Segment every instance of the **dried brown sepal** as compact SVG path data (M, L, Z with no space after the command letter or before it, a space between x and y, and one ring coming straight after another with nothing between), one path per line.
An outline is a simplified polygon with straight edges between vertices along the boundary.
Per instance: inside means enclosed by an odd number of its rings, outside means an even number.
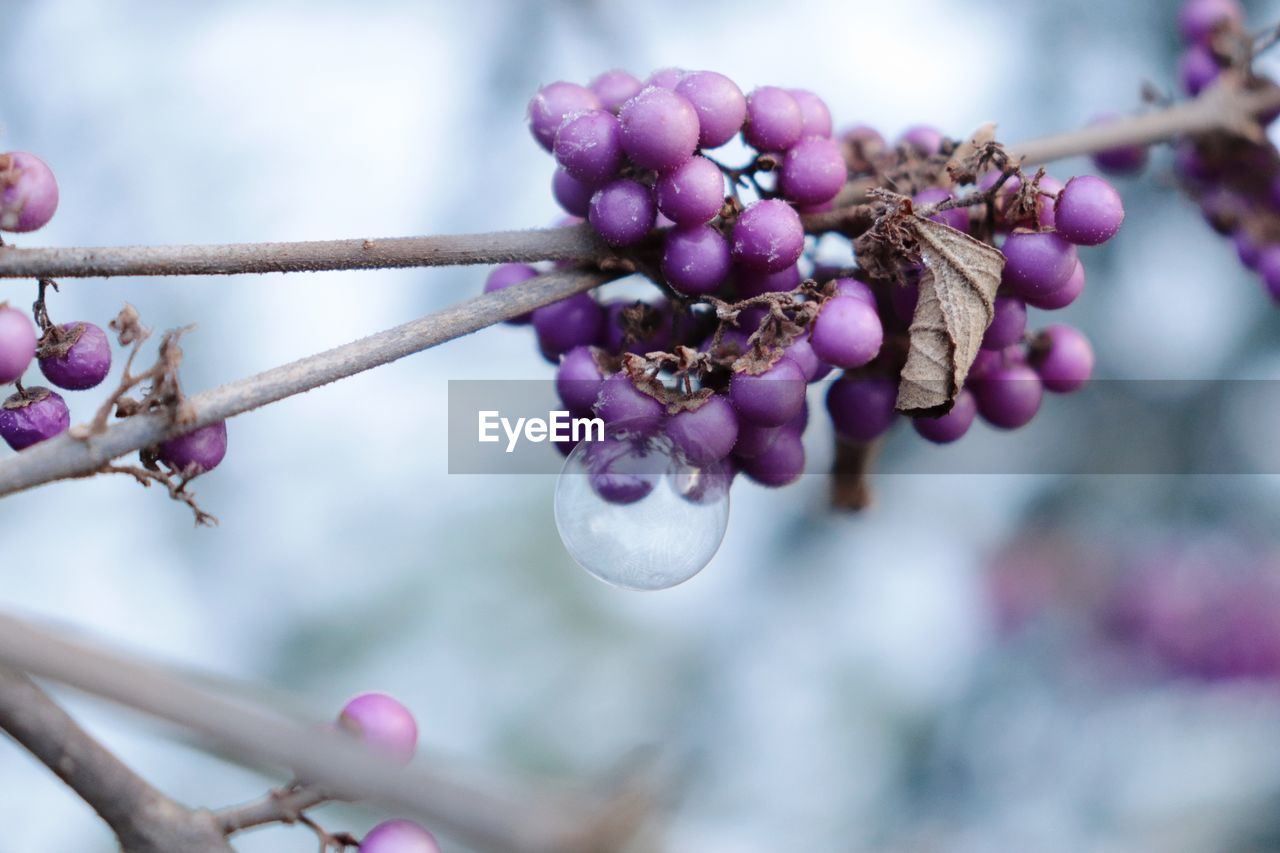
M1040 230L1040 200L1046 191L1040 186L1047 173L1040 167L1029 181L1022 175L1016 191L1009 195L1004 196L1007 200L1002 206L997 202L997 206L1006 222L1013 223L1022 223L1031 222L1033 230Z
M38 341L36 355L37 359L56 358L65 357L73 346L81 339L86 327L84 323L79 322L65 329L51 324Z
M899 387L896 409L909 414L942 414L949 410L965 381L993 315L993 303L1000 281L1005 258L997 249L945 225L915 216L910 220L917 233L921 253L926 269L919 282L919 297L909 332L909 347Z
M710 388L693 389L692 377L701 375L717 366L709 353L700 353L686 346L678 346L673 353L653 352L642 356L630 353L624 354L621 360L621 370L625 372L637 389L662 403L669 414L699 409L715 392ZM670 370L676 375L677 388L669 388L658 375L664 369Z
M956 184L974 184L980 176L993 168L1003 170L1009 162L1009 156L1001 144L995 141L996 124L988 123L977 129L968 140L957 146L945 168L947 173Z
M52 392L49 388L41 386L25 388L6 398L0 408L7 410L17 410L25 408L48 398Z
M907 269L918 265L921 259L916 231L911 225L912 207L910 199L878 188L869 194L880 209L873 225L853 241L859 266L867 276L901 283L905 281Z

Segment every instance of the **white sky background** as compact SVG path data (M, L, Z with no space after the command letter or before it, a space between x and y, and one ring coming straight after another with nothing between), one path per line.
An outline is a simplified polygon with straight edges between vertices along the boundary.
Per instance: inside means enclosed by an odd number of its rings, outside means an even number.
M419 715L427 757L593 776L641 742L696 742L700 750L675 838L680 849L755 853L789 838L806 850L874 849L902 756L895 734L960 693L988 637L978 576L982 555L1017 526L1020 508L1046 484L1034 478L888 478L868 517L836 520L821 513L825 483L813 477L781 496L739 483L727 544L708 571L680 589L647 597L610 590L577 571L560 549L551 520L551 480L448 477L443 409L448 378L550 378L527 330L495 329L231 422L228 460L197 489L223 526L194 532L183 509L121 480L53 486L3 502L0 529L15 546L0 561L4 606L83 627L154 656L296 691L310 713L327 717L349 694L377 688L402 696ZM768 83L811 88L829 101L838 125L867 121L889 133L929 121L957 135L993 119L1015 140L1080 124L1100 110L1131 107L1143 77L1168 60L1169 39L1146 35L1162 16L1144 4L1080 3L1046 13L976 2L816 3L170 3L48 0L8 4L0 42L2 144L44 155L59 174L63 200L54 224L20 244L85 245L313 239L490 230L548 224L558 215L548 189L552 163L524 129L524 104L538 84L624 66L640 74L665 65L719 69L747 88ZM485 272L474 269L192 279L69 282L51 304L56 318L107 321L126 299L157 329L199 322L185 342L187 387L200 390L374 332L478 292ZM1152 204L1147 219L1132 216L1116 248L1089 258L1090 290L1074 314L1095 332L1103 375L1196 377L1233 370L1236 341L1263 310L1261 290L1186 205ZM88 810L18 751L0 745L0 851L111 849ZM154 781L188 802L216 805L256 795L264 783L181 748L90 702L75 708ZM1071 792L1045 792L1020 825L976 828L974 840L1052 838L1071 823ZM245 839L244 851L312 851L307 831L279 831ZM33 285L0 283L0 299L30 302ZM73 394L73 419L87 419L100 397ZM810 446L821 455L828 434L814 428Z

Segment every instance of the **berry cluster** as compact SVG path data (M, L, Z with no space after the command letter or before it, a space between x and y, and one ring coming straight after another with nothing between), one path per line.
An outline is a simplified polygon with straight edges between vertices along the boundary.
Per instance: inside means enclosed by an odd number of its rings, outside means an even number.
M56 324L50 320L46 305L47 289L56 285L48 280L41 280L32 318L0 301L0 384L14 384L17 390L0 404L0 436L16 452L68 431L71 417L63 396L46 386L25 387L21 380L34 360L50 385L63 390L80 391L97 387L105 380L112 366L111 343L105 330L87 321ZM56 212L59 196L56 180L50 167L36 156L23 152L0 153L0 231L29 232L45 226ZM226 424L218 422L162 443L148 452L177 473L196 473L210 470L219 464L226 452Z
M1252 140L1236 134L1218 133L1183 139L1175 150L1174 168L1185 189L1198 201L1205 219L1216 231L1231 240L1242 264L1259 274L1270 297L1280 303L1280 153L1262 134ZM1245 27L1244 12L1237 0L1190 0L1182 8L1177 21L1186 46L1180 66L1180 82L1186 94L1194 96L1218 80L1227 85L1255 88L1269 83L1253 74L1248 61L1252 52L1252 41ZM1264 115L1261 120L1268 123L1275 115Z
M919 247L891 226L913 210L1003 252L1006 264L970 382L938 411L912 414L915 430L933 443L959 440L978 414L998 428L1018 428L1035 416L1044 391L1067 392L1081 387L1092 373L1093 353L1082 333L1061 324L1027 335L1028 306L1052 311L1078 297L1085 281L1076 246L1096 246L1116 234L1125 214L1118 194L1102 179L1085 175L1062 184L1043 174L1025 175L993 141L959 144L929 126L912 127L890 147L875 129L859 125L835 137L826 103L810 92L765 86L746 94L721 73L666 69L642 81L623 71L610 71L585 86L560 81L540 88L528 107L533 137L557 159L552 193L570 216L584 217L599 236L663 291L650 300L599 302L590 294L576 295L511 322L532 323L542 354L557 366L557 389L566 408L579 417L593 412L611 428L665 436L693 466L721 465L766 486L786 486L805 470L806 386L842 369L826 397L836 431L849 442L873 442L897 421L899 375L910 347L919 283L926 271ZM618 468L627 457L604 442L587 462L596 492L611 503L631 503L647 495L653 482ZM840 233L853 238L857 267L816 264L805 234ZM492 270L484 290L500 290L538 275L533 265L507 264ZM750 150L750 163L738 169L723 165L705 152L737 138Z

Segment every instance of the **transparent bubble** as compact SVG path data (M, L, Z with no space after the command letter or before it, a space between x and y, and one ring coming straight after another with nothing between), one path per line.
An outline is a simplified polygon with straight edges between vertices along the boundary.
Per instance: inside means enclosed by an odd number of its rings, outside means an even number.
M610 428L603 441L580 443L569 455L556 486L554 509L558 529L567 551L586 571L609 584L632 590L664 590L686 581L704 568L718 550L728 525L730 473L723 463L695 468L663 433L647 429Z

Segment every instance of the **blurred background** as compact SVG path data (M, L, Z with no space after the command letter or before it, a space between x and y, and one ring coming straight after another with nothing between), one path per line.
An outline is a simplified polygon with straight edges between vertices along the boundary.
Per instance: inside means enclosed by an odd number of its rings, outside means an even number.
M881 476L873 508L855 517L831 513L822 476L776 493L739 481L725 545L705 572L674 590L643 595L606 587L577 568L563 551L552 518L553 477L448 476L445 440L447 379L551 378L527 330L496 328L232 421L228 460L195 488L222 526L195 530L185 509L120 478L54 485L3 501L2 606L75 627L122 648L289 694L297 711L328 718L354 693L377 689L399 696L419 717L425 761L505 776L590 781L610 777L637 749L654 748L674 761L667 843L673 851L1280 850L1280 479L1271 476ZM868 121L889 136L922 121L959 136L992 119L1009 142L1079 126L1100 112L1135 108L1145 79L1171 90L1176 60L1175 3L789 2L226 2L211 4L8 0L0 29L0 146L44 156L61 181L62 207L51 225L19 245L92 245L287 240L499 230L552 223L551 162L524 128L524 105L539 84L623 67L641 75L664 65L721 70L742 85L804 86L828 100L839 126ZM1275 378L1280 371L1280 312L1173 186L1163 151L1143 178L1119 182L1130 216L1117 240L1086 255L1089 288L1067 314L1093 338L1103 379ZM67 282L49 304L55 320L108 321L127 299L155 329L199 323L185 342L184 384L201 390L417 317L480 291L485 270L473 269ZM257 796L269 783L103 705L65 694L76 715L157 785L185 802L215 806ZM114 841L85 805L13 745L0 744L0 851L111 850ZM1243 446L1274 459L1277 416L1240 409L1229 418ZM242 851L314 851L310 833L285 827L243 837ZM1088 444L1048 399L1040 417L1060 440ZM349 807L325 823L363 831L381 817ZM818 418L806 437L813 455L830 454L830 428ZM1183 385L1187 417L1223 402ZM70 394L74 422L89 419L101 396ZM1280 3L1247 3L1255 27L1280 18ZM0 300L31 302L35 283L4 283ZM965 453L965 441L942 452L901 440L893 454ZM1091 170L1084 161L1054 165L1060 177Z

